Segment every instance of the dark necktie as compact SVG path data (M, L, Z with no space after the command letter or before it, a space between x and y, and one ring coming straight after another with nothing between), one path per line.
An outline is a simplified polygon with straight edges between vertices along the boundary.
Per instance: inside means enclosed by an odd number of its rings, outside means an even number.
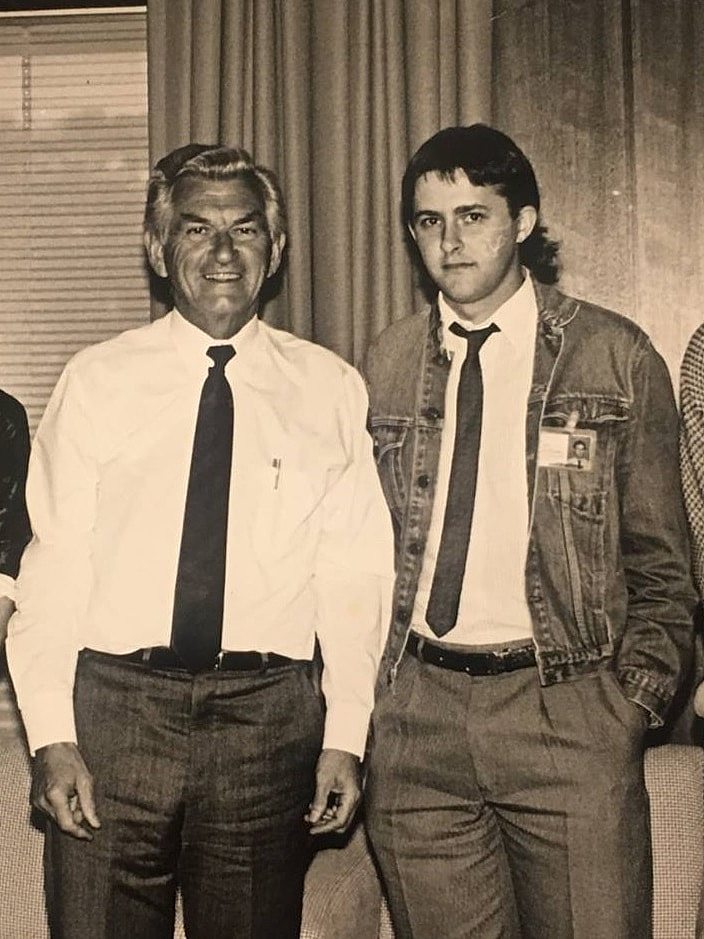
M202 388L194 437L175 590L171 645L192 674L212 667L221 649L228 511L233 442L234 414L233 396L224 371L227 363L236 353L231 345L211 346L206 352L213 362Z
M439 551L425 619L437 637L443 636L455 626L466 564L474 507L481 433L483 398L483 385L479 353L483 343L499 328L492 324L480 330L467 331L454 322L450 327L451 331L467 340L467 353L460 372L457 395L456 429L446 505Z

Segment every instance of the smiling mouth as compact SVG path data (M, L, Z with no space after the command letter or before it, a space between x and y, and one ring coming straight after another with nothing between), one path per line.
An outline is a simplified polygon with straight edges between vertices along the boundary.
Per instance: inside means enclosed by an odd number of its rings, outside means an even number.
M454 263L446 263L442 264L442 268L447 271L462 270L474 267L477 265L473 262L456 262Z
M205 274L204 277L207 281L218 283L230 283L241 279L242 275L234 272L220 272L216 273Z

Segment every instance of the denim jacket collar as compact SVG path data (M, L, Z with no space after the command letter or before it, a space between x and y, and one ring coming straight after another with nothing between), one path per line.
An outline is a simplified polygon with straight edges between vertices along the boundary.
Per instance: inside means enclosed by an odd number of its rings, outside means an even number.
M578 301L561 293L554 287L542 284L533 278L538 306L539 331L548 346L555 348L559 346L562 329L574 318L579 307ZM447 352L444 341L442 323L437 298L433 302L430 310L429 331L435 357L447 358Z
M535 484L538 440L545 402L557 359L562 345L564 328L573 320L579 308L579 301L564 295L554 287L539 283L533 278L538 308L538 325L534 355L533 376L526 417L526 469L529 498L529 510L532 521ZM444 390L449 359L443 338L443 328L437 298L430 308L427 353L431 361L440 367L438 372L433 369L425 372L425 380L419 388L421 414L440 415L444 409Z

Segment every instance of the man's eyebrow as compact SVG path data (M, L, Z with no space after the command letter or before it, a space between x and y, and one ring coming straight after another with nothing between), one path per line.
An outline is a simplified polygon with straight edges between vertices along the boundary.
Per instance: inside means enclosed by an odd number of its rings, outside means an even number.
M195 222L208 224L209 220L205 218L193 213L183 212L179 212L179 216L182 220L191 222Z
M489 207L485 204L481 203L474 203L472 204L459 206L454 209L454 214L464 214L468 212L476 211L478 210L489 211Z
M265 213L261 209L257 209L235 219L232 224L234 225L245 224L255 221L262 221L265 217Z
M489 207L485 204L481 203L475 203L471 204L458 206L453 209L453 215L461 215L480 210L485 211L490 211ZM414 220L422 216L439 216L443 213L438 210L430 208L420 208L414 212L413 218Z
M254 221L259 221L265 217L263 211L259 210L254 210L234 220L233 225L244 224ZM212 224L212 220L201 216L195 213L185 212L180 212L179 216L182 221L204 224Z

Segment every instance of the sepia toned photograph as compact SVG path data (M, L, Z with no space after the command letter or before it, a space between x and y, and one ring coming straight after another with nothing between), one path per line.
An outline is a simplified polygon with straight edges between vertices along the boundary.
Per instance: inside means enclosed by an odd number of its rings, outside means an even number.
M699 0L187 0L24 2L0 1L0 589L0 939L704 939L704 227L704 3Z

